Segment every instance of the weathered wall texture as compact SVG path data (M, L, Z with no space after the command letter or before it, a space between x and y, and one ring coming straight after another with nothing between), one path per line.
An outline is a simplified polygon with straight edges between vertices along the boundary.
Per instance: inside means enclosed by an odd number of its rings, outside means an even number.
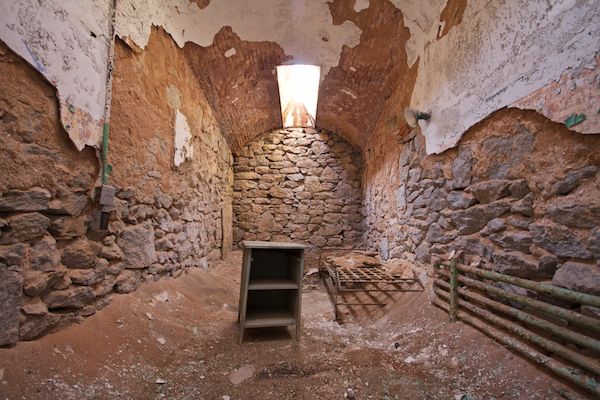
M362 234L361 187L362 157L348 142L331 132L306 128L289 128L269 132L244 147L235 158L234 167L235 175L234 186L235 242L250 240L292 241L311 245L310 255L316 254L315 249L326 247L361 247Z
M511 275L538 280L551 280L554 284L596 294L600 293L600 153L600 136L573 135L565 126L550 121L534 112L510 109L500 111L471 129L456 148L440 155L426 156L424 137L414 131L402 138L384 134L367 155L365 177L365 238L369 247L379 250L383 256L415 259L424 263L453 250L463 250L470 261L475 257L482 259L487 267Z
M429 42L420 53L418 74L411 102L412 107L433 113L430 123L422 126L427 143L427 154L438 153L455 146L466 130L495 111L509 105L559 79L566 73L580 74L583 69L595 69L600 40L600 9L596 0L578 1L501 1L469 0L461 23L440 39ZM600 120L597 116L599 106L595 93L598 83L597 68L591 78L578 81L585 87L578 89L579 107L573 107L576 113L585 113L592 123L577 125L571 129L583 133L600 133ZM533 106L543 114L559 123L564 121L566 112L547 112L547 108ZM576 91L576 85L569 85L567 91ZM524 102L516 105L529 108ZM555 107L560 108L562 104L557 101Z
M118 43L109 159L114 169L112 182L118 189L108 235L98 235L87 229L95 202L91 198L98 166L94 153L89 148L78 153L62 131L55 92L34 69L5 47L0 48L0 75L15 78L0 80L0 169L4 172L0 184L0 345L12 345L18 340L29 340L93 313L107 304L112 294L132 292L145 280L157 279L162 276L177 276L190 266L207 267L209 261L220 257L222 237L221 213L230 207L233 178L231 154L204 95L195 82L184 55L164 32L155 32L144 54L136 54L122 44ZM193 139L194 157L175 168L174 163L175 142L174 129L177 111L186 115Z
M85 145L98 146L101 138L105 98L107 55L108 17L111 0L77 1L49 1L21 0L0 2L0 38L14 51L22 57L45 77L50 83L56 87L60 106L60 113L64 128L75 145L80 151Z

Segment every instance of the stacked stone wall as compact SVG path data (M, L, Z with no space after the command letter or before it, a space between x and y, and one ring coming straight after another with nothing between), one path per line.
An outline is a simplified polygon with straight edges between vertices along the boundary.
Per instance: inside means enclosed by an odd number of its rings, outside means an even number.
M11 345L20 340L30 340L92 314L108 304L115 293L130 293L144 282L181 274L188 267L207 267L210 261L220 258L223 235L222 212L231 201L232 157L208 103L197 86L192 85L193 76L177 47L166 35L156 32L143 56L136 54L119 42L116 51L116 72L114 80L109 160L113 167L110 183L117 188L115 202L110 212L108 232L98 233L90 229L92 214L97 205L94 196L98 173L98 161L92 149L76 150L61 127L55 90L31 67L5 47L0 48L0 75L14 78L0 80L0 187L0 346ZM188 115L195 157L176 168L173 164L175 110Z
M292 241L311 245L313 255L316 249L327 247L360 247L362 242L362 214L361 210L362 194L361 184L362 160L360 153L347 142L334 133L318 129L298 128L273 130L245 146L234 159L234 210L235 218L234 241L250 240Z
M381 136L371 143L365 176L365 239L369 247L379 251L384 258L405 258L426 264L445 258L452 250L463 251L469 262L479 262L486 268L528 279L551 282L556 285L600 295L600 137L577 134L532 112L505 109L472 129L463 139L457 149L430 156L425 155L423 137L415 131L403 137Z

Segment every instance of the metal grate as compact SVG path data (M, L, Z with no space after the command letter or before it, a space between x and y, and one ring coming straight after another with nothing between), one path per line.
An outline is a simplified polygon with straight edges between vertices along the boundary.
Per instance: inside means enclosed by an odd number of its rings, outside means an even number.
M381 307L385 306L389 303L383 299L374 297L370 292L414 292L423 291L424 287L418 278L414 274L413 278L404 278L400 273L390 273L381 267L375 266L337 267L333 266L326 260L322 259L321 274L331 295L334 306L336 320L338 320L338 310L339 306L377 306ZM359 296L354 296L354 302L345 301L344 294L353 292L358 295L358 291L366 294L366 298L371 299L371 301L361 300ZM387 300L392 296L386 296Z

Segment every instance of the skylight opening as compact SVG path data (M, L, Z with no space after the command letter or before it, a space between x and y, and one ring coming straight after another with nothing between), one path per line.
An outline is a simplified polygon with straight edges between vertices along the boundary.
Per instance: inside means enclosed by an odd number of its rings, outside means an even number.
M277 71L283 127L315 127L319 85L320 77L320 67L312 65L285 65L283 66L277 66Z

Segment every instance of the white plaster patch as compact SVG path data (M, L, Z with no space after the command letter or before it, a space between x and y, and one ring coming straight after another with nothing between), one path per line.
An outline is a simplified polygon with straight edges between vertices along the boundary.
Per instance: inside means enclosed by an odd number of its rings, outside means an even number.
M236 54L236 50L235 48L231 48L226 51L225 50L224 56L228 58Z
M531 1L521 0L510 2L471 0L468 4L462 23L441 39L432 42L424 49L410 106L420 110L432 110L431 122L423 129L428 154L440 153L456 145L466 130L498 109L505 107L560 78L566 69L590 64L600 49L600 11L596 0L580 1L574 4L567 1Z
M71 139L80 151L86 145L99 147L102 134L102 124L105 101L106 71L108 50L106 38L108 32L110 0L75 1L61 0L50 1L21 0L0 2L0 38L14 51L47 78L49 82L57 88L63 124Z
M369 0L356 0L354 6L354 11L359 12L365 9L368 9L369 7Z
M346 88L343 88L339 90L343 93L344 93L349 96L353 98L353 99L357 99L357 98L356 94L351 91L350 90Z
M322 78L326 75L330 68L338 65L343 45L354 47L359 44L361 31L354 23L347 21L339 25L334 25L327 0L316 0L295 2L276 0L254 0L250 1L228 0L211 1L207 7L202 9L187 0L120 0L117 7L117 35L122 38L129 37L138 47L143 48L147 45L152 25L163 27L181 48L188 40L204 47L212 44L216 33L225 26L230 26L244 41L274 41L282 47L287 55L293 56L293 60L287 63L318 65L322 67ZM323 41L321 33L324 28L328 34L328 41Z
M191 131L188 122L187 117L177 109L176 113L174 139L175 143L174 162L175 166L180 166L184 161L193 159L193 144Z
M402 12L405 26L409 29L411 35L405 46L407 53L408 66L412 66L419 56L425 51L429 44L435 41L438 33L440 15L448 0L390 0L394 5L398 9ZM470 3L477 0L471 0Z

